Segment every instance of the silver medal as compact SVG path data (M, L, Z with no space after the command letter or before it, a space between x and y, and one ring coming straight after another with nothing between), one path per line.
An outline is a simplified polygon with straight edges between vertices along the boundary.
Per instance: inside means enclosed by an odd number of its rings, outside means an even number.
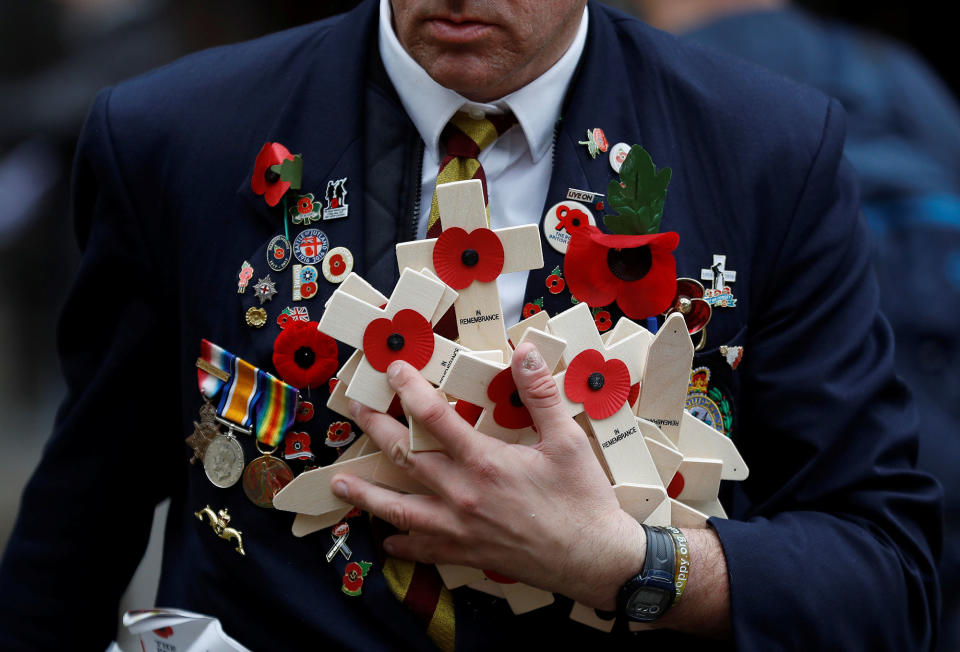
M235 484L241 477L245 462L242 448L238 440L231 434L224 434L220 433L210 442L204 456L204 469L210 482L220 488L228 488Z

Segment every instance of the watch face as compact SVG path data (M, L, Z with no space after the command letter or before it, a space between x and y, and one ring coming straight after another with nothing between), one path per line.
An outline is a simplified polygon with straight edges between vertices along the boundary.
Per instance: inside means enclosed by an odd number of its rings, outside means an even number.
M626 607L626 613L629 618L639 621L651 621L656 619L666 608L674 597L670 592L660 588L652 587L641 587L634 592L627 602Z

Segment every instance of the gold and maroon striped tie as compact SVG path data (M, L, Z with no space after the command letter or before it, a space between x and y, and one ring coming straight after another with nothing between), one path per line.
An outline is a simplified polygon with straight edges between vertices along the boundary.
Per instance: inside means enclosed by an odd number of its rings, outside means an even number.
M431 639L444 652L454 650L455 632L453 597L443 584L435 566L388 557L384 562L383 574L391 592L423 622ZM480 178L483 185L484 201L488 204L486 177L478 159L479 153L517 122L512 113L501 115L490 115L480 119L474 119L464 112L458 112L450 120L440 137L447 152L440 165L436 184ZM427 238L438 238L442 231L436 194L434 190L428 224ZM451 318L453 314L452 309L443 319ZM438 331L442 331L443 321L438 326Z
M499 115L488 115L479 119L471 118L466 112L457 112L442 132L441 141L446 149L446 154L440 164L436 184L473 179L480 179L483 185L484 201L488 204L487 184L484 171L478 159L480 153L517 122L515 116L511 113ZM438 238L442 230L436 193L434 192L428 221L427 238Z

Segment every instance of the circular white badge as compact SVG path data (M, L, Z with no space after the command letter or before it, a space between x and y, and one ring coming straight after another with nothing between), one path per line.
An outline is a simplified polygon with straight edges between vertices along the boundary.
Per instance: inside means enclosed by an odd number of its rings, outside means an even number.
M566 253L572 231L587 225L596 226L596 221L588 206L576 201L568 200L556 204L548 210L544 218L543 225L544 237L553 249L561 253Z
M612 168L615 172L619 173L622 165L630 151L630 146L625 143L621 142L610 148L609 155L609 161Z
M346 247L335 247L328 252L324 258L322 264L322 272L325 278L332 283L340 283L351 273L353 266L353 257L351 252Z

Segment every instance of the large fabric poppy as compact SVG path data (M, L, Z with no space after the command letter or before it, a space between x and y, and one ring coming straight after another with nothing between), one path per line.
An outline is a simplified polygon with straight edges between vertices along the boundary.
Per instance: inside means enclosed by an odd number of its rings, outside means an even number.
M434 245L433 254L434 269L441 280L456 291L467 287L476 280L482 282L491 282L499 276L504 264L504 248L499 238L491 229L481 228L475 229L469 232L459 227L452 227L444 230Z
M390 363L396 360L404 360L419 370L425 366L432 356L434 347L434 336L430 322L413 309L402 309L396 313L392 319L382 318L374 320L366 327L363 337L363 352L371 366L378 371L385 372Z
M659 314L669 308L676 291L676 263L672 253L678 245L679 237L674 231L649 235L607 235L594 226L585 226L572 233L564 263L564 277L573 296L593 307L604 307L615 301L626 316L632 319L640 319Z
M592 419L602 419L612 416L626 403L631 389L629 371L621 360L614 358L606 361L600 352L594 349L586 349L576 356L569 364L564 377L564 392L571 401L583 404L585 413Z
M273 364L281 378L289 384L300 389L316 387L326 383L336 371L338 366L338 353L336 341L331 337L317 330L318 322L290 321L274 341Z
M251 180L251 187L255 194L264 196L265 200L269 206L276 206L291 186L290 182L281 180L279 173L272 170L272 166L282 164L284 160L294 160L294 156L283 144L266 142L256 158L254 171Z
M502 427L512 429L520 429L533 425L533 420L528 410L521 401L510 367L507 367L494 376L487 389L487 397L494 402L493 418L496 423Z

